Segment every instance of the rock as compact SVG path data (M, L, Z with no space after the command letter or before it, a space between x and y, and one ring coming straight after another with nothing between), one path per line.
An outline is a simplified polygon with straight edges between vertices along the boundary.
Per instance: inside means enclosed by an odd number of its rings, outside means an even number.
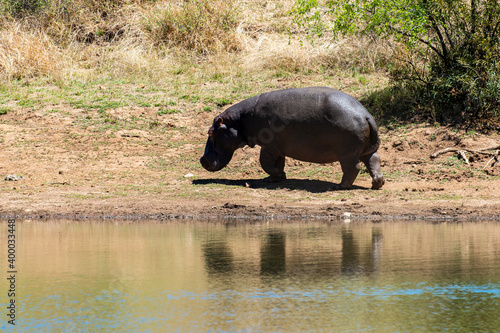
M13 175L9 175L3 180L8 181L16 181L24 179L24 177L23 176Z
M190 173L186 173L188 174L184 175L185 179L186 178L194 177L194 174Z

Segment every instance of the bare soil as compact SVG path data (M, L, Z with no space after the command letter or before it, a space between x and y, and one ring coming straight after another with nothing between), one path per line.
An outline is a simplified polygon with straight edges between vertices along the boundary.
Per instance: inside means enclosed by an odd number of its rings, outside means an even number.
M499 133L467 133L444 127L424 125L400 126L395 129L380 127L382 168L387 181L381 190L370 190L371 180L368 174L362 171L351 190L337 191L332 188L341 181L341 173L339 164L319 165L287 159L287 182L270 184L261 181L266 175L258 164L259 149L248 147L238 151L228 167L217 173L208 173L197 162L203 151L208 127L213 115L194 111L157 117L155 107L120 108L108 111L111 124L94 122L99 116L98 111L87 111L62 105L36 110L22 108L0 116L0 216L32 218L141 218L156 219L179 218L242 218L405 219L435 218L500 220L500 163L492 161L485 167L491 156L466 152L469 165L456 153L448 153L432 159L431 154L448 147L474 150L500 144ZM23 176L18 181L3 179L9 175Z

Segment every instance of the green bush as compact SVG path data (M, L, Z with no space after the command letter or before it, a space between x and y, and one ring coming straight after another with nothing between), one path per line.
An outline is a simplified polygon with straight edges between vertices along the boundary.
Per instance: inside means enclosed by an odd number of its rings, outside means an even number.
M454 123L463 124L469 127L476 127L482 123L490 121L497 123L500 119L500 78L497 67L493 62L483 66L460 66L447 70L445 74L440 76L435 74L430 76L428 86L422 89L423 96L426 100L435 102L436 114L436 120L442 123Z
M10 14L13 17L17 18L21 18L25 16L30 15L36 14L44 10L47 6L48 0L3 0L0 7L4 13Z
M416 108L412 112L404 111L402 117L418 115L444 123L463 124L470 127L486 122L500 122L500 116L500 64L498 60L500 56L500 3L496 0L339 0L327 2L328 10L318 4L318 0L297 0L295 10L297 23L316 34L322 34L327 26L331 26L335 35L367 35L388 41L395 48L394 67L391 71L392 81L401 93L405 88L413 95L411 105Z

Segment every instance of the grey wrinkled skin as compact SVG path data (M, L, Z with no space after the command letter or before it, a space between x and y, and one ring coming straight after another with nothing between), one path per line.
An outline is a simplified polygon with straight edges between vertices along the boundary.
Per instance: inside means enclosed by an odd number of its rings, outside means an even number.
M351 187L360 170L360 161L365 164L372 178L372 189L380 189L385 182L380 166L380 159L377 152L380 142L375 121L365 108L354 98L337 90L325 87L314 87L310 88L290 89L265 93L245 100L232 106L215 118L211 127L204 154L199 161L207 171L218 171L229 163L235 150L246 145L253 147L257 145L261 146L260 161L262 168L270 175L266 180L274 182L286 179L284 169L286 156L302 161L316 163L328 163L339 161L343 172L340 187L344 189Z

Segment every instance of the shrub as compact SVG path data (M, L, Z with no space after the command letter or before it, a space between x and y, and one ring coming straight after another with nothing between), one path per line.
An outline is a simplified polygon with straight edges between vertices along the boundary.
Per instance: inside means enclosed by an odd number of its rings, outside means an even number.
M340 0L328 2L329 10L319 7L317 0L297 0L295 11L298 17L297 22L316 34L321 34L330 25L335 34L369 35L390 41L396 48L395 58L398 63L392 73L393 82L397 85L406 87L415 93L414 105L419 106L418 112L426 113L439 122L456 123L472 126L487 121L500 121L499 69L500 43L500 3L495 0L462 0L452 1L430 0ZM331 21L329 25L325 24L325 20Z
M151 34L156 44L160 44L168 46L177 46L200 53L209 53L220 50L229 51L234 51L239 49L239 43L235 31L237 27L237 22L232 0L190 0L178 5L171 3L154 18L148 24L147 28Z

